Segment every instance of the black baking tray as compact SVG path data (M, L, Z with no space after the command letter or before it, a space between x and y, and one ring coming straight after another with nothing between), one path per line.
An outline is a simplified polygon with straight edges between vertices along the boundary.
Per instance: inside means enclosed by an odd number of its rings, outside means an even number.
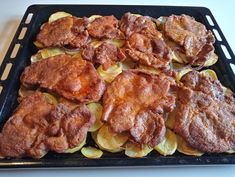
M215 45L215 50L220 60L213 66L209 68L214 69L223 85L235 91L235 77L230 65L235 65L235 58L231 49L217 23L209 9L202 7L190 7L168 6L140 6L118 5L31 5L26 11L19 26L0 68L0 77L3 73L7 64L12 64L12 66L8 76L5 80L0 80L0 85L2 89L0 97L0 128L6 122L18 104L17 99L20 83L19 79L22 72L26 66L30 64L30 56L37 52L37 50L33 44L33 42L42 24L47 21L50 14L59 11L65 11L77 16L88 16L96 14L103 15L115 15L118 19L126 12L135 13L155 17L164 16L168 16L172 14L187 14L204 24L210 31L217 30L221 40L216 40ZM44 158L40 159L23 158L21 159L4 159L0 160L0 168L36 168L75 167L117 167L140 166L165 166L198 165L234 164L235 164L235 154L206 154L200 157L188 156L176 152L174 155L165 157L160 155L156 151L152 151L152 153L145 157L141 158L129 158L124 155L124 153L111 153L105 152L101 159L88 159L82 156L80 152L72 154L60 154L49 152ZM11 55L16 44L20 47L15 57ZM19 36L23 28L27 30L23 39L19 39ZM230 57L226 56L220 45L223 45L227 50ZM211 18L213 25L208 22L206 15ZM92 145L93 143L90 137L88 137L88 144ZM26 20L30 16L32 17L30 21Z

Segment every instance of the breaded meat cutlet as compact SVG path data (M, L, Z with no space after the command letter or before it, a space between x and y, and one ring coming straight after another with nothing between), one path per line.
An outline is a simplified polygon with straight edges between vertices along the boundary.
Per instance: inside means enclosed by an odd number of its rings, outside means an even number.
M169 93L170 87L174 82L172 78L163 74L157 75L153 75L142 71L134 70L129 70L124 72L117 76L113 82L108 86L103 98L103 111L102 120L108 123L115 133L129 132L132 140L140 144L147 144L153 147L162 141L163 136L164 138L165 130L164 117L165 113L169 112L174 108L175 97Z
M86 28L88 24L88 18L84 17L85 18L69 17L64 17L50 23L48 22L42 25L42 26L38 35L37 36L36 40L41 43L44 47L64 47L75 48L79 48L88 43L89 41L89 35L86 29Z
M80 58L73 58L68 55L59 55L52 57L36 62L25 68L25 69L21 76L21 82L24 87L29 88L42 88L58 94L70 100L78 102L91 102L98 101L101 97L105 89L105 84L103 80L99 76L97 72L92 63L89 62Z
M89 110L85 105L81 104L76 107L72 107L63 104L53 105L48 102L45 95L42 93L37 91L28 96L23 98L13 114L5 124L0 134L0 157L20 157L27 156L35 158L40 158L45 155L49 150L54 151L60 153L64 151L69 148L73 148L81 144L87 134L88 129L95 122L95 117L91 114Z
M155 23L151 19L150 17L144 16L137 16L130 13L126 13L122 18L120 24L120 28L126 35L127 41L126 39L125 51L126 55L130 57L134 61L138 63L153 67L159 69L167 68L172 59L171 51L169 47L165 43L162 37L162 34L158 31L157 31Z
M227 95L224 92L222 86L218 80L214 80L207 76L203 75L196 71L192 71L184 76L180 81L185 85L179 87L178 94L178 99L175 110L176 114L175 115L176 124L174 130L180 135L194 148L199 150L203 152L216 153L221 153L235 148L235 99L233 94Z
M178 15L171 15L171 16L167 18L166 22L164 23L163 30L164 35L179 45L179 49L180 47L186 55L187 59L190 64L203 65L206 61L208 59L214 54L214 49L213 44L215 41L215 39L211 31L206 29L205 25L201 24L203 23L198 22L192 17L183 14L183 15L176 16Z

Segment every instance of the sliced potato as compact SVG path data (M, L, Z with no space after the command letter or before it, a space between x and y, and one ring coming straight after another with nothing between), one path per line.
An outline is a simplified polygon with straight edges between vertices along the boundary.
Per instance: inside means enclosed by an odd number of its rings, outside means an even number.
M45 92L43 93L48 103L55 105L59 104L58 103L58 102L57 98L52 95L48 93Z
M114 45L119 48L120 48L125 44L125 40L117 39L110 39L112 40L108 40L105 42L110 43Z
M96 148L92 147L88 146L90 147L83 147L81 150L81 152L85 157L90 158L100 158L103 154L104 153L100 150Z
M166 127L173 130L175 125L175 112L173 111L171 112L170 112L165 123Z
M20 97L24 97L29 95L35 92L32 90L27 89L23 87L20 87L19 91L18 92L18 93Z
M141 17L143 15L139 14L131 14L137 17Z
M72 15L66 12L64 12L60 11L62 12L58 12L51 14L53 15L50 15L48 22L50 23L64 17L70 16L71 18Z
M103 42L104 41L94 40L89 44L95 48L98 48Z
M205 69L207 70L200 71L200 73L206 76L208 76L212 78L214 80L218 80L218 78L216 74L213 70L209 69Z
M64 153L74 153L80 150L86 143L86 137L85 137L81 144L76 147L65 150Z
M36 47L39 48L43 48L44 47L43 44L37 41L35 41L33 42Z
M174 132L169 129L166 129L166 133L164 138L162 142L155 147L153 148L156 150L162 155L167 156L165 155L170 155L174 154L177 148L177 138Z
M91 103L87 105L87 106L91 112L95 115L96 119L95 123L90 127L89 131L92 132L97 131L103 124L102 120L101 122L102 110L103 108L101 104L99 103Z
M103 70L102 65L100 65L97 69L98 73L102 79L103 79L107 82L109 83L113 81L117 75L119 75L122 71L122 65L120 63L116 63L118 64L113 65L106 70Z
M125 147L125 155L129 156L127 157L138 158L143 157L149 154L153 149L154 148L152 148L147 145L142 145L142 147L140 147L140 145L129 142L128 142Z
M172 60L177 62L183 64L186 59L182 59L185 58L187 57L185 56L181 53L174 51L172 53Z
M33 63L41 60L44 59L58 55L64 54L65 52L59 48L48 48L40 50L36 53L36 54L31 57L31 62Z
M202 156L204 153L197 150L191 147L183 138L178 135L177 136L177 143L178 141L177 151L186 155L198 156Z
M108 125L104 124L99 130L97 136L97 141L98 143L103 149L111 151L119 149L121 149L121 147L128 139L128 135L124 134L118 134L113 132Z
M235 149L233 150L226 151L226 153L230 154L234 154L235 153Z
M190 68L185 68L177 72L176 77L176 81L179 82L184 75L192 71L192 69Z
M204 66L208 67L213 65L218 61L218 57L214 52L211 57L209 59L208 58L204 64Z
M93 139L98 147L102 150L103 150L114 153L123 151L124 148L120 147L113 149L106 149L101 146L97 140L97 137L98 131L94 131L96 132L91 132L92 139Z
M89 20L89 22L91 22L98 18L103 17L100 15L93 15L88 18Z

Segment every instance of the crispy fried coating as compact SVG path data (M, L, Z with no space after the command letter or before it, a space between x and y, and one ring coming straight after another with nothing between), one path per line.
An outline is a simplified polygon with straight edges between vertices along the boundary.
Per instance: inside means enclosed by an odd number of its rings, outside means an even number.
M219 153L227 151L235 148L235 102L234 95L225 95L223 91L222 86L218 80L213 80L209 77L203 75L196 71L192 71L184 76L182 79L184 86L181 86L178 91L178 97L177 101L175 119L176 119L175 130L178 134L182 136L192 147L199 150L203 152L215 153Z
M131 136L131 139L140 144L148 144L154 146L160 142L165 134L165 130L163 114L172 110L174 106L174 97L169 92L171 84L175 82L170 78L163 74L157 75L153 75L140 71L128 70L119 75L115 79L108 87L104 95L103 100L103 111L102 120L107 122L115 132L119 133L124 132L130 132Z
M27 88L38 87L49 90L49 91L54 92L70 100L80 102L91 102L98 101L101 97L105 89L105 84L103 80L99 76L93 65L89 62L80 58L73 58L68 55L59 55L34 63L27 67L25 69L21 76L21 83Z

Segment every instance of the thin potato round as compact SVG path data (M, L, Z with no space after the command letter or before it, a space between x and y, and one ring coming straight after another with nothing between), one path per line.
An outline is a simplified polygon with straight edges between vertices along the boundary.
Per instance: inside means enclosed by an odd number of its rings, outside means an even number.
M91 132L92 139L93 139L98 147L102 150L103 150L114 153L123 151L123 149L124 148L120 147L113 149L106 149L104 148L98 143L97 138L98 131L94 131L96 132Z
M234 154L235 152L235 148L234 150L229 150L225 152L229 154Z
M178 72L177 71L176 80L177 81L179 82L184 75L193 70L190 68L186 68L184 69L183 69Z
M204 153L197 150L193 148L184 140L183 139L183 138L178 135L177 136L177 143L178 141L177 151L186 155L198 156L202 156Z
M64 12L60 11L62 12L58 12L51 14L53 15L50 15L48 22L50 23L64 17L70 16L71 18L72 15L66 12Z
M90 23L91 22L92 22L96 19L102 17L101 15L93 15L88 18Z
M106 70L103 70L102 65L100 65L97 69L98 73L102 79L103 79L107 82L110 83L114 80L116 76L120 74L122 71L122 66L119 62L118 64L113 65Z
M18 92L18 93L20 97L24 97L29 95L35 92L32 90L27 89L23 87L20 87L19 91Z
M85 137L81 144L76 147L65 150L64 154L65 153L74 153L80 150L86 143L86 137Z
M39 48L43 48L43 44L37 41L35 41L33 42L36 47Z
M95 123L90 127L89 131L92 132L97 131L103 124L103 123L100 119L102 115L102 110L103 108L101 104L99 103L91 103L87 105L87 106L91 112L92 113L95 115L96 119Z
M83 147L81 150L81 152L85 157L90 158L100 158L103 154L104 153L100 150L96 148L92 147L88 146L90 147Z
M218 57L214 52L211 57L209 59L208 58L204 64L205 67L208 67L213 65L218 61Z
M107 40L106 42L114 45L119 48L120 48L125 44L125 40L115 39L110 39L112 40Z
M125 147L125 155L127 155L129 157L136 158L140 158L148 155L153 149L154 148L152 148L147 145L142 145L142 147L139 147L141 146L130 142L128 142Z
M177 138L174 132L168 129L167 128L165 136L162 142L155 147L153 148L156 150L162 155L167 156L165 155L170 155L174 154L177 148Z
M174 111L170 113L169 114L165 123L166 127L173 130L175 125L175 112Z
M218 78L216 74L213 70L209 69L207 69L200 72L200 73L206 76L210 76L213 80L218 80Z
M43 93L48 103L55 105L59 104L58 103L58 102L57 98L52 95L48 93L45 92Z
M112 131L109 126L104 124L99 130L97 136L97 141L99 145L103 148L107 150L115 150L121 148L122 145L127 141L128 137L126 134L117 134L113 132Z
M103 42L104 41L94 40L89 44L95 48L98 48Z

